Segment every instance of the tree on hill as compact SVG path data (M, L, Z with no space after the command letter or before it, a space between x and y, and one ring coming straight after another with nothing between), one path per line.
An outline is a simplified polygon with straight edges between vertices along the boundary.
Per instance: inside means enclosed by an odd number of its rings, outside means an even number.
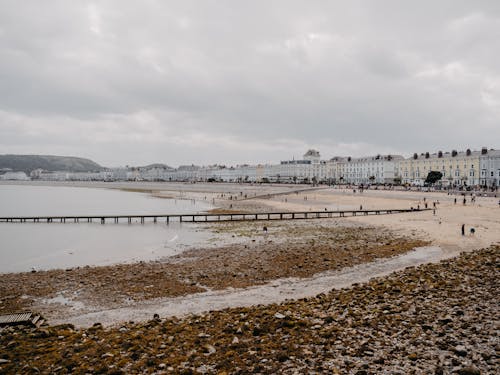
M437 171L429 171L429 172L425 181L425 183L430 184L434 184L438 181L443 177L443 174L441 172Z

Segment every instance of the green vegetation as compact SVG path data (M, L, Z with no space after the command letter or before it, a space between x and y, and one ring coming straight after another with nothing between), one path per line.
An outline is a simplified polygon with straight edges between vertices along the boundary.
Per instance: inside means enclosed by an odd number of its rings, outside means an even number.
M94 172L103 170L104 168L91 160L83 158L74 157L43 155L0 155L0 169L7 168L16 171L23 171L28 174L35 169L42 169L48 171L88 172Z
M434 184L438 181L443 177L443 174L441 172L437 171L429 171L429 172L425 181L426 184Z

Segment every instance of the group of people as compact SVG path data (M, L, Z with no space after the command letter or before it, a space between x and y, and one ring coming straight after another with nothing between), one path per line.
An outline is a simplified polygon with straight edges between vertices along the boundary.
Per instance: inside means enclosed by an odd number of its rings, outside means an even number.
M465 224L462 224L461 229L461 235L464 236L465 236ZM470 230L470 234L471 236L475 234L475 228L471 227Z

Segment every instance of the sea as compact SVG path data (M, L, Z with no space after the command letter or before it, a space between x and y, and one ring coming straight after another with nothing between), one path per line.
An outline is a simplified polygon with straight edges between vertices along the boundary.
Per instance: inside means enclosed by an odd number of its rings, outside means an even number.
M96 266L120 263L155 260L174 255L191 246L202 244L212 235L195 224L172 222L168 224L163 220L141 224L136 220L130 225L125 218L118 225L112 220L103 225L97 220L91 223L84 222L76 223L72 222L6 223L0 221L0 273L18 272L87 266ZM148 193L131 192L115 189L49 186L10 185L0 185L0 217L23 216L105 215L148 214L179 214L200 213L212 208L209 203L191 200L157 198Z

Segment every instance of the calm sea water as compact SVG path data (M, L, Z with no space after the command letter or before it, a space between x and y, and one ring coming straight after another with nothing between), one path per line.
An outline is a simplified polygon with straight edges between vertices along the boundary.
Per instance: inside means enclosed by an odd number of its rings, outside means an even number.
M0 273L59 268L89 265L104 265L114 263L156 259L178 253L187 246L200 243L209 238L209 234L188 223L156 223L134 224L130 225L125 222L117 224L111 221L105 225L98 223L0 223ZM190 213L201 212L211 208L209 204L187 200L159 199L146 194L120 191L121 190L60 187L0 185L0 216L95 215Z

